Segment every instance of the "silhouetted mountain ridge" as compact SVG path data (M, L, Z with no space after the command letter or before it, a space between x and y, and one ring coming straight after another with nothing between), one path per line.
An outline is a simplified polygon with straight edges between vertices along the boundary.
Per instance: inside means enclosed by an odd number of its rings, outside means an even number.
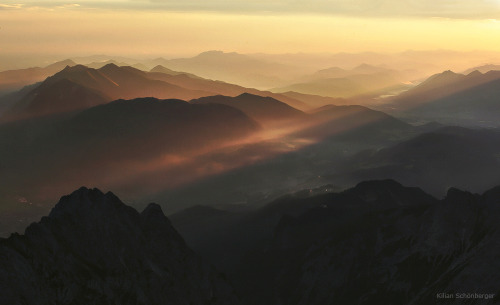
M217 96L204 97L190 101L191 103L198 104L207 104L211 103L222 104L234 107L242 111L257 121L263 123L267 123L285 120L290 120L304 118L306 116L303 112L292 107L278 100L271 97L264 97L248 93L244 93L234 97L217 95Z
M422 134L402 142L371 153L364 152L344 164L344 171L338 174L338 179L346 179L351 176L352 181L370 179L380 179L386 177L391 177L406 184L420 185L425 190L437 196L444 193L450 186L455 186L481 192L497 184L500 180L498 172L500 165L498 158L500 150L497 144L500 139L500 133L496 130L475 130L458 127L445 127Z
M63 197L46 218L29 226L24 235L15 235L0 241L0 283L0 300L6 304L47 304L60 303L83 304L115 304L124 302L134 304L185 304L233 304L238 303L228 283L211 267L203 262L185 243L156 204L151 204L141 213L125 205L111 192L104 194L96 189L81 188L70 195Z
M66 185L62 189L74 188L75 184L80 185L94 182L109 183L120 177L133 177L142 172L144 167L149 170L191 161L190 155L202 154L206 150L215 149L233 141L239 141L260 130L259 124L237 109L224 105L216 104L198 105L179 100L161 100L154 98L141 98L132 100L119 100L87 109L79 112L53 118L35 119L0 125L0 140L4 145L0 146L2 176L9 177L8 182L3 185L3 192L12 193L21 193L34 200L48 194L39 190L50 181L40 178L44 175L51 175L51 184ZM32 150L36 146L36 155ZM174 177L178 177L183 173L178 173Z
M226 271L247 304L260 304L274 301L283 304L385 304L397 302L403 304L425 304L435 302L437 293L447 291L453 294L464 290L481 291L482 297L476 300L476 304L496 304L498 300L500 277L496 272L498 262L495 258L500 252L496 240L500 231L498 225L500 194L497 187L480 195L450 188L445 199L439 201L416 187L406 187L392 180L363 181L354 187L341 192L302 197L292 195L283 197L256 211L243 216L228 215L225 221L218 218L218 227L206 221L198 230L198 241L188 237L188 243L203 255L215 259L218 255L243 257L227 262L217 259L218 265ZM440 299L441 304L470 304L470 299ZM246 240L246 252L232 246L237 241ZM183 227L189 223L188 215L184 215L183 226L177 227L183 235Z
M54 63L42 68L40 67L36 67L24 69L4 71L0 72L0 91L13 91L18 90L25 86L38 82L42 81L49 76L60 71L68 66L73 66L77 64L73 61L68 59Z
M210 93L197 90L187 89L167 82L150 78L146 72L127 66L120 67L112 62L98 69L89 68L83 65L67 66L61 71L49 77L39 86L35 88L23 98L15 103L12 109L5 114L2 120L13 120L64 112L81 109L119 99L127 99L151 96L159 98L169 98L190 99L206 95ZM39 108L43 111L34 111Z

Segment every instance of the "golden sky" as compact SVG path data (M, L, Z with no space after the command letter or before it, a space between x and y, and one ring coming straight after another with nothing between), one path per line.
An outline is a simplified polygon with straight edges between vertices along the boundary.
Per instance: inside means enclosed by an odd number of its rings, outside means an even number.
M84 0L77 2L29 1L25 2L7 1L0 5L0 54L47 54L78 55L104 54L129 56L192 55L212 49L245 53L263 52L271 53L320 52L397 52L411 49L416 50L447 49L452 50L485 50L500 51L500 0L329 0L296 1L288 0L261 1L223 0L212 1L190 0L183 1L153 0L120 0L100 2Z

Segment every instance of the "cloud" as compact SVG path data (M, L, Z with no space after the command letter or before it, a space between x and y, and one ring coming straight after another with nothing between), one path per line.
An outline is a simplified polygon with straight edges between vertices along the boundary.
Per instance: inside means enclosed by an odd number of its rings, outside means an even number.
M203 11L254 14L324 14L360 17L429 17L471 19L500 19L500 0L267 0L215 0L211 1L201 0L116 0L107 1L80 0L79 5L83 8L111 9L151 10L186 11ZM34 6L39 7L58 8L74 4L66 1L53 2L44 0L40 1L29 0L24 3L26 7ZM4 4L4 6L14 6L17 4Z
M62 1L63 2L43 1L26 1L22 4L16 3L12 3L0 4L0 9L24 9L28 10L39 9L47 9L51 10L58 9L68 9L80 7L80 4Z
M23 4L16 4L12 3L14 4L0 4L0 10L17 9L21 9L23 6Z

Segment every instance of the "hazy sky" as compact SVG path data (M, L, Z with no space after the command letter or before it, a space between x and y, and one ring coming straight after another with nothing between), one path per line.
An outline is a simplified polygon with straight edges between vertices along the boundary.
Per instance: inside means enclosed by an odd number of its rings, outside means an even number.
M271 0L267 1L219 0L214 1L198 0L173 1L165 0L63 1L4 1L0 5L0 55L13 54L73 54L77 55L106 54L131 56L190 55L213 49L245 53L260 52L276 53L313 52L350 52L373 51L395 52L411 49L500 50L500 0Z

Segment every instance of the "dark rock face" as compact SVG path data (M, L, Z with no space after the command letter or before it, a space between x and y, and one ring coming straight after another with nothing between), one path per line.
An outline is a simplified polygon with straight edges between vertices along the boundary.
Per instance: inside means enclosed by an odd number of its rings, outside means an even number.
M212 223L198 223L198 239L193 239L194 233L187 214L172 218L180 233L186 233L186 239L196 252L212 259L229 277L246 304L276 304L299 305L350 304L362 305L399 304L499 304L500 300L500 248L499 244L500 236L500 186L480 195L451 188L443 200L435 199L416 187L406 187L392 180L364 181L355 187L339 193L330 193L312 196L286 196L245 217L240 215L238 221L230 221L236 216L227 215L224 221L219 214ZM226 265L214 259L223 255L241 257L232 265ZM248 250L243 252L232 245L245 244ZM193 220L199 219L198 214L193 214ZM469 297L476 292L475 298Z
M332 200L326 201L323 207L312 209L297 217L281 221L275 232L276 237L271 250L267 254L271 260L282 263L274 281L277 285L275 295L280 304L433 304L498 304L500 276L497 271L500 266L497 258L500 254L499 240L498 209L493 203L499 199L490 192L482 196L451 188L446 198L441 201L434 200L417 189L404 188L390 181L363 183ZM474 299L458 299L457 293L476 293L484 296ZM454 295L451 299L438 298L439 292ZM485 300L484 294L490 295Z
M0 241L0 304L238 304L231 289L222 276L198 257L186 244L167 219L158 205L152 203L141 213L125 205L112 193L104 194L96 189L81 188L70 195L63 197L48 216L28 227L24 235L15 235Z

